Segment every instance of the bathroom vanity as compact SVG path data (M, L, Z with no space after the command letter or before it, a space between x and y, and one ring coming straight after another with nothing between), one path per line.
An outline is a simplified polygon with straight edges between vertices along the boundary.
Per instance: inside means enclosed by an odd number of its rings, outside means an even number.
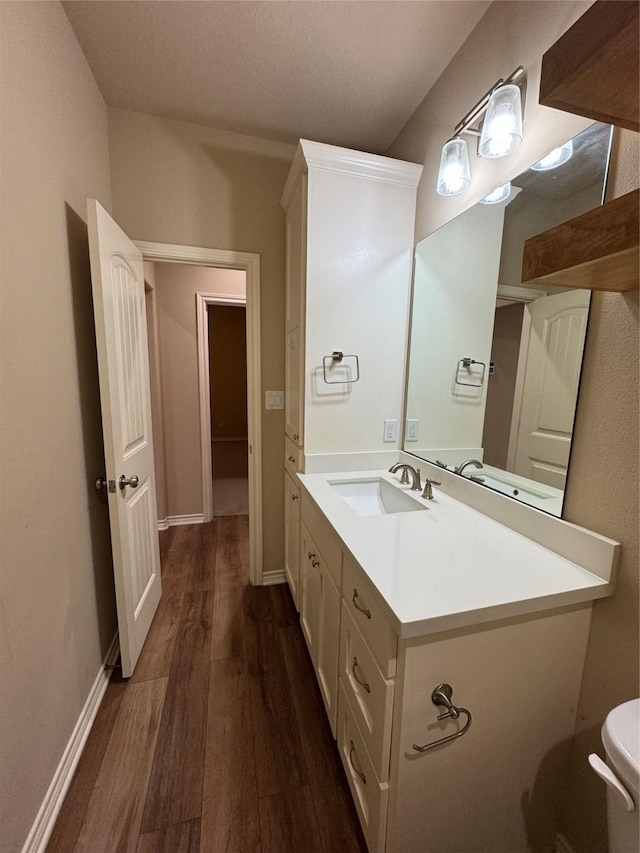
M370 853L519 853L552 850L575 720L593 600L610 595L618 544L539 510L538 504L560 516L566 461L544 463L559 482L484 458L483 425L496 300L523 301L519 252L504 247L519 244L539 225L528 221L526 185L511 212L474 210L472 234L480 234L478 253L459 251L462 218L428 238L438 251L416 249L410 362L405 371L416 188L420 166L302 140L281 199L287 215L285 449L285 572ZM399 459L439 483L430 501L386 470ZM570 441L582 350L572 374L573 397L565 406L554 405ZM469 315L444 318L434 308L434 268L442 282L442 302ZM488 463L477 483L453 470L472 457ZM409 372L404 452L395 431L403 418L402 376ZM601 127L598 175L604 174L609 134ZM470 268L462 273L443 268L445 260L466 257ZM428 272L430 285L423 298L417 283ZM597 206L602 188L581 195ZM554 215L566 218L568 207L554 204ZM463 296L453 288L469 285Z
M453 853L519 853L553 843L555 807L562 793L588 635L592 600L609 595L616 544L586 531L573 530L597 556L589 571L442 492L429 502L385 471L299 475L301 502L299 602L301 624L370 853L417 853L430 849ZM459 718L437 719L448 708L434 705L431 693L443 683L452 686L451 701Z

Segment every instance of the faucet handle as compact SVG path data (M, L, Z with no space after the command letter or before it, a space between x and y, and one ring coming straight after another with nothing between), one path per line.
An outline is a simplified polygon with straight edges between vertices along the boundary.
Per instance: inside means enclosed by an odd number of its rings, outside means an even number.
M430 500L434 498L432 486L435 485L440 486L442 482L433 480L434 479L427 478L425 482L424 490L422 496L424 498Z

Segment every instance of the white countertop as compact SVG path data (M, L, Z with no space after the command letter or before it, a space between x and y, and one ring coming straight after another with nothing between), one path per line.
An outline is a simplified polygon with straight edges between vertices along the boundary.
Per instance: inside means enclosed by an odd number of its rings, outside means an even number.
M369 577L394 629L400 637L408 638L588 601L613 594L613 585L434 487L434 501L425 500L406 486L400 486L397 476L384 471L341 472L297 475L309 495L331 524L345 547ZM352 510L332 487L330 483L381 477L428 508L423 511L361 517Z

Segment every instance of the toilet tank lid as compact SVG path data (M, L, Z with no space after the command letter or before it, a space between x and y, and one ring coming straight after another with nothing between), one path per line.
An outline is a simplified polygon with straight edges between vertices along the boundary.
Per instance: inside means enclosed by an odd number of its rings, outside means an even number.
M609 712L602 727L602 740L608 756L618 770L626 776L632 782L637 792L640 787L640 699L634 699L618 706Z

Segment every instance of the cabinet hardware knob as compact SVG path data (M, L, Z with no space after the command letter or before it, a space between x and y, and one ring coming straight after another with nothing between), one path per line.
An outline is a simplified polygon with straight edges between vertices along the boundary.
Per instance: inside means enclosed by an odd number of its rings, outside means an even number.
M296 442L299 438L299 433L298 435L297 433L293 435L293 438Z
M296 501L298 500L298 496L297 494L293 494L291 499L293 500L291 501Z
M352 739L350 742L349 762L353 770L356 774L362 781L365 784L367 784L366 779L366 775L361 771L356 768L353 762L353 754L355 751L355 746Z
M369 684L358 677L356 670L358 667L358 662L356 657L354 656L352 668L352 673L356 682L360 685L365 689L367 693L371 693L371 689Z
M312 560L312 567L316 567L320 565L320 562L317 560Z
M371 613L369 609L364 608L358 604L358 594L357 589L354 588L353 596L352 601L357 610L364 614L368 619L371 619Z
M308 552L308 559L312 560L316 556L314 552Z
M289 461L292 463L295 463L295 458L291 455L289 455L288 460Z

